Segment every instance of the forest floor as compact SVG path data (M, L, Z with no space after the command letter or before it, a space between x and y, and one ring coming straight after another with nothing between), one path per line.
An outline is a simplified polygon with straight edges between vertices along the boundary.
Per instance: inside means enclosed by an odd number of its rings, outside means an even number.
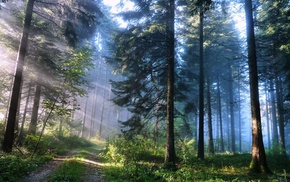
M79 150L75 150L70 152L64 156L60 156L56 157L55 158L44 165L31 172L27 177L20 181L23 182L42 182L49 181L50 176L56 171L57 171L59 166L66 161L73 159L82 151ZM85 158L81 159L81 160L85 167L83 174L81 174L81 181L90 182L103 182L105 181L105 177L102 168L103 164L99 157L98 158L99 153L92 153L90 152L87 158Z

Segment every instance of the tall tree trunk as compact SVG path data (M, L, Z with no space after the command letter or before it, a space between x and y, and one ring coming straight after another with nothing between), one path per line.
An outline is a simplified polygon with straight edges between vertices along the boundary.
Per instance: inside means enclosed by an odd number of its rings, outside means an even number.
M241 132L242 128L241 122L242 124L241 111L241 86L240 79L240 75L241 73L239 68L238 76L239 74L238 79L238 102L239 100L238 105L238 118L239 124L238 122L239 126L238 125L239 129L239 152L242 152L242 136Z
M175 52L175 37L174 28L175 6L175 1L173 0L169 0L169 6L167 10L168 15L167 24L167 42L168 42L166 59L167 59L167 94L166 127L166 141L165 166L171 168L175 168L175 161L176 153L175 155L174 136L174 80Z
M12 151L12 148L14 140L14 132L17 112L17 108L19 100L19 95L21 90L22 76L24 64L24 60L27 50L28 39L33 11L34 1L36 0L28 0L26 11L22 36L20 41L20 45L17 60L14 82L13 83L12 92L9 110L8 119L6 126L3 143L2 146L3 151L9 153Z
M23 142L24 136L24 126L27 112L29 103L30 95L32 84L32 82L30 82L28 88L27 95L26 99L25 106L22 119L21 125L17 140L17 144L21 146Z
M215 145L216 151L220 151L220 147L219 138L220 140L219 133L219 115L217 110L216 115L216 135L215 139L216 137L216 141Z
M229 98L230 114L230 122L231 128L230 126L231 140L231 150L234 154L236 152L235 141L235 131L234 114L234 106L233 89L233 82L232 69L230 63L228 63L229 79Z
M204 16L203 7L201 4L200 8L200 12L199 19L200 17L199 33L200 38L199 42L200 46L200 64L199 69L200 73L199 78L199 128L198 147L198 158L200 159L204 159L204 60L203 37L203 21Z
M89 139L91 139L94 135L94 129L96 117L96 113L97 99L97 84L95 90L94 88L93 104L91 112L90 125L89 135Z
M278 141L278 133L277 124L276 107L276 101L274 93L274 87L273 80L271 80L270 83L270 93L271 99L272 115L272 127L273 137L272 139L273 143L277 143Z
M220 128L220 138L221 152L224 152L225 151L224 147L224 143L223 128L222 113L221 99L220 86L220 76L218 76L217 89L218 105L219 121L218 121L220 125L219 130Z
M18 96L19 101L17 106L17 110L15 124L15 129L14 133L17 135L18 135L19 123L20 118L21 120L20 113L21 103L22 97L21 99L22 95L22 88L23 82L22 80L20 88L19 97Z
M252 7L252 0L245 0L246 26L247 36L248 58L249 71L250 83L250 96L251 102L252 124L252 159L250 165L250 171L256 173L261 173L268 174L272 173L268 167L266 157L263 141L262 128L261 118L260 111L259 92L258 81L257 60L256 53L256 44L255 40L254 27Z
M208 74L207 75L207 98L208 114L208 150L209 154L213 155L214 153L213 136L212 118L212 115L211 100L210 83L210 80Z
M231 151L231 142L230 127L230 117L229 119L230 113L230 104L228 101L226 104L226 121L225 119L226 124L225 122L226 127L227 143L227 150L230 151Z
M38 117L38 113L40 100L41 92L41 87L39 83L36 83L36 87L35 91L33 107L31 118L31 121L29 127L28 133L30 134L34 134L36 133Z
M103 123L105 108L105 97L106 91L104 88L103 95L103 99L101 111L101 116L100 120L99 133L98 134L101 139L102 135Z
M276 85L276 89L277 107L278 115L279 133L279 142L282 149L282 154L285 155L286 155L285 135L285 128L284 113L284 109L282 100L282 92L281 81L279 77L277 75L275 78Z
M265 92L266 102L265 100L266 106L266 115L267 127L267 131L268 147L270 150L271 146L271 141L270 134L271 136L270 131L269 115L269 103L268 105L269 98L267 88L267 83L265 83Z
M168 12L167 29L168 37L167 60L167 69L168 75L167 77L168 81L167 86L168 84L167 93L167 102L166 129L166 146L165 161L165 165L171 168L175 168L175 157L174 136L174 73L175 75L174 70L175 61L174 63L175 58L174 57L175 47L174 38L175 40L174 33L174 20L175 2L174 0L170 0L169 3Z
M83 113L83 118L81 131L80 136L82 139L84 136L84 135L86 120L87 109L88 103L88 97L86 97L85 106Z

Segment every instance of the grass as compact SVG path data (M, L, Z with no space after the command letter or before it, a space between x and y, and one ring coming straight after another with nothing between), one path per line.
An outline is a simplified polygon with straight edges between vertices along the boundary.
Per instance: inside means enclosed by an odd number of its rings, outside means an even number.
M289 178L290 176L284 171L290 171L289 161L281 158L280 162L275 159L276 157L269 156L269 165L272 170L276 172L277 175L271 176L256 175L248 173L251 156L250 154L222 154L208 157L204 160L193 158L190 163L178 163L177 167L177 171L172 171L164 169L161 163L151 163L149 158L147 161L139 161L135 163L130 163L117 166L106 167L106 175L109 181L146 181L151 182L158 181L163 182L172 181L176 182L207 181L252 181L250 182L259 181L287 181L285 174ZM274 165L278 163L280 165Z
M45 155L36 157L38 158L31 159L29 155L20 155L16 153L9 154L9 155L4 153L0 153L0 182L13 182L17 181L25 176L27 176L29 172L33 170L42 165L53 158L52 157L51 155Z
M290 161L288 157L280 155L276 153L269 153L267 156L269 169L270 168L276 175L268 176L258 175L249 173L249 167L251 160L251 154L247 153L241 154L232 154L230 153L218 154L211 156L206 156L204 160L198 160L192 144L188 145L180 145L178 155L177 170L175 171L165 169L163 165L164 157L164 150L158 149L155 147L154 149L159 151L157 154L152 150L153 146L148 145L149 141L143 141L137 138L130 142L119 139L112 141L107 145L106 156L112 162L111 166L106 166L105 171L107 179L111 182L126 181L131 182L135 181L162 182L168 182L172 181L176 182L207 181L248 181L252 182L257 181L286 181L290 176ZM183 148L182 146L187 146Z
M58 181L65 182L75 182L80 181L83 173L84 173L85 169L85 165L82 161L75 159L70 159L66 161L62 163L61 163L57 170L54 172L53 173L48 180L48 182L54 182Z
M146 141L142 139L136 139L136 141L130 141L119 139L107 143L106 151L103 149L104 143L99 143L96 145L83 140L76 141L76 138L70 138L62 139L61 145L56 145L57 141L48 141L49 136L43 142L43 149L46 145L53 147L53 151L59 151L59 147L66 151L78 148L79 152L71 158L63 162L49 178L49 182L61 181L63 182L68 181L72 182L81 180L87 168L86 164L84 159L93 161L104 162L111 161L101 167L105 173L106 180L112 182L134 181L151 182L168 182L172 181L176 182L199 181L248 181L252 182L257 181L286 181L290 176L290 161L288 157L275 154L270 152L267 156L269 168L277 175L269 176L256 175L248 173L251 158L251 154L233 154L229 153L221 154L217 154L213 156L206 156L204 161L196 158L196 154L190 143L185 148L178 148L178 159L176 171L168 170L163 167L164 153L164 149L161 147L154 146L150 140ZM51 159L56 154L38 154L38 156L32 159L29 156L29 152L23 156L15 151L8 155L0 152L0 182L10 182L18 181L30 172ZM67 141L66 147L63 141ZM102 151L102 155L97 155Z

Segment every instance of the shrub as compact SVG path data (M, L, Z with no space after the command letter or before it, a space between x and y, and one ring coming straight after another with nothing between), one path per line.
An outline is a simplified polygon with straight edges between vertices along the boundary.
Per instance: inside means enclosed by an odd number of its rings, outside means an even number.
M195 140L193 137L192 139L186 138L182 139L184 140L179 140L177 143L177 147L175 148L178 148L177 152L177 156L182 159L182 162L185 163L191 163L194 157L196 152L195 145Z
M14 154L9 155L2 153L0 153L0 181L11 182L17 181L28 174L31 171L37 168L38 166L43 164L52 158L51 156L41 156L36 159L25 158L25 157L17 155L12 155Z

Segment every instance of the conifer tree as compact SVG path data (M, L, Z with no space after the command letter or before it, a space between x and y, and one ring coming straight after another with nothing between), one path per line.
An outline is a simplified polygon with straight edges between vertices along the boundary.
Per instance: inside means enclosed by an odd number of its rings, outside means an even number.
M251 0L245 0L245 8L247 28L247 35L248 57L249 72L250 80L250 93L251 101L252 123L252 158L251 162L250 167L251 172L257 173L261 173L270 174L272 173L268 167L266 157L263 141L262 129L260 109L259 95L258 82L257 62L256 49L256 44L255 40L252 4Z
M14 140L14 134L16 119L17 112L19 100L19 98L21 91L22 78L24 63L25 56L27 51L28 38L32 19L34 0L29 0L27 3L26 13L25 18L22 35L20 42L19 52L18 53L16 69L13 85L10 103L8 119L4 136L4 138L2 146L3 151L6 152L10 153L12 150L12 148Z

